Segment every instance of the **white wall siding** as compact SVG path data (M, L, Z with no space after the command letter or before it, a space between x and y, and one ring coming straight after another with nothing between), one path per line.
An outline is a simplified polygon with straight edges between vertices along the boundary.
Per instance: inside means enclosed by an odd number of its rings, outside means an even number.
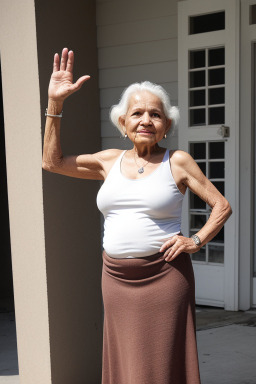
M175 81L177 78L177 62L173 61L169 62L139 65L126 67L119 67L115 68L103 69L100 71L99 78L100 86L104 89L108 88L115 87L125 86L135 81L140 81L148 79L152 81L157 83L164 82L167 78L171 81Z
M163 0L155 1L146 0L148 1L139 0L141 1L133 0L126 1L122 0L116 1L107 1L103 3L102 1L98 1L97 16L97 25L107 25L120 23L132 21L151 20L151 19L168 15L172 15L177 13L177 5L176 1L167 1Z
M112 105L117 103L124 88L134 82L148 80L162 85L169 93L173 105L177 105L178 96L177 83L178 75L177 54L177 0L159 0L159 2L142 0L138 2L121 0L117 1L97 0L97 19L99 75L101 118L102 148L106 149L112 147L125 148L129 147L129 141L120 138L121 134L109 121L109 109ZM173 148L177 147L177 136L176 131L173 136L163 141L163 145Z
M164 40L159 40L119 46L113 46L103 47L98 49L98 54L99 68L115 68L121 66L138 65L148 63L159 63L159 58L163 62L168 62L177 60L177 37L173 38L169 38Z
M177 37L177 16L164 16L159 18L155 18L151 20L144 20L127 22L111 25L98 26L98 47L118 45L151 41L156 41L156 40L172 38L173 37Z

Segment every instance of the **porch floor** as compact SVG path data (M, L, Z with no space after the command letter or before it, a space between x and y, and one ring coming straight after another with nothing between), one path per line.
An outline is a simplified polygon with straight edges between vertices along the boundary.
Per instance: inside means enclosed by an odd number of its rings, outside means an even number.
M233 312L217 308L198 306L196 309L197 325L197 336L200 371L202 384L256 384L256 370L255 366L256 356L255 339L256 341L256 310ZM15 320L15 315L12 307L7 302L0 302L0 384L19 384L19 378L16 337Z
M256 384L256 368L255 364L256 358L256 350L255 346L256 334L256 310L235 312L227 311L210 307L197 307L196 311L197 323L197 337L200 372L202 384Z

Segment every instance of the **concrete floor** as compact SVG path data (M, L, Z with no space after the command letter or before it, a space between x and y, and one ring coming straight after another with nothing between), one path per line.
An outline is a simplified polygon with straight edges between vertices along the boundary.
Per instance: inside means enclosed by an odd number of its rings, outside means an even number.
M209 307L197 307L196 311L197 319L197 336L200 371L202 384L256 384L256 310L244 312L231 312ZM0 384L19 384L18 367L15 324L15 316L12 310L5 307L0 307Z
M225 311L221 309L197 307L197 337L200 372L202 384L256 384L256 311L236 312Z

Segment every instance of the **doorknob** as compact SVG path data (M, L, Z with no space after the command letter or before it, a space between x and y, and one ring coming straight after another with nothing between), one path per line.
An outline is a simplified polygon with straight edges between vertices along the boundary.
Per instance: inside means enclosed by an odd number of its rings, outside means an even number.
M230 127L222 125L221 125L217 132L217 133L223 137L223 138L230 137Z

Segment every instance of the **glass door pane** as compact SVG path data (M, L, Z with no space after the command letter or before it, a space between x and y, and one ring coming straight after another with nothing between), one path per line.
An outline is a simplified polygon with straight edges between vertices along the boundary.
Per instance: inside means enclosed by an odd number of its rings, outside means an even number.
M189 125L190 127L225 124L225 47L218 47L216 48L209 48L189 51Z
M191 16L189 18L189 32L191 35L194 34L210 32L214 31L223 30L225 29L225 13L226 12L223 11L219 12L215 12L201 15Z
M190 153L195 160L202 171L222 194L224 195L225 189L225 145L224 141L208 141L204 142L191 142L189 146L190 150ZM192 255L192 261L208 264L209 263L220 264L224 264L224 227L215 237L213 240L200 249L200 251ZM207 221L211 213L211 208L202 200L196 195L189 191L189 226L190 236L198 232Z

